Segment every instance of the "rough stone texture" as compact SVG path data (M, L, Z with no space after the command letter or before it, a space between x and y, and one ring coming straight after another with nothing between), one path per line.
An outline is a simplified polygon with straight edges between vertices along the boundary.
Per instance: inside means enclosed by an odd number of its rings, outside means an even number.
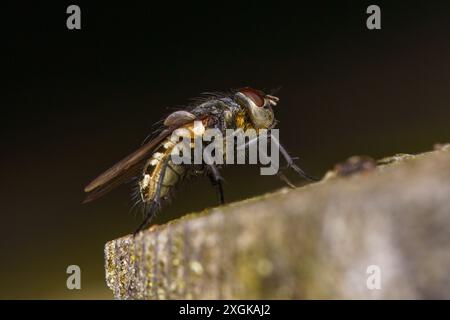
M142 233L135 237L127 236L107 243L105 249L106 281L117 299L287 299L434 298L450 298L450 145L445 145L432 152L416 155L399 155L381 160L375 170L342 178L330 173L323 181L296 189L283 189L275 193L193 214ZM368 290L366 283L369 276L366 272L369 265L378 265L381 272L381 290Z

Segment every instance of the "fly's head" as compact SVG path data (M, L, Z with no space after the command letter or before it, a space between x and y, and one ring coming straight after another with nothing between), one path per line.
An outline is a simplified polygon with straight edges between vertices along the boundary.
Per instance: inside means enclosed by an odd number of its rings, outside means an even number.
M256 129L268 129L272 127L274 122L274 113L272 107L276 105L279 100L277 97L265 94L261 91L248 87L238 89L234 97L235 101L245 109L249 116L253 126Z

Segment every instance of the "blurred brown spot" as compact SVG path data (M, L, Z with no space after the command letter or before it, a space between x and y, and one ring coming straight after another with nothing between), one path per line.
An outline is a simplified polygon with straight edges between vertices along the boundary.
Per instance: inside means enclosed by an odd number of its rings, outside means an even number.
M373 170L376 166L376 161L372 158L368 156L352 156L343 162L336 164L334 168L335 173L339 176L347 176L351 175L355 173L363 172Z

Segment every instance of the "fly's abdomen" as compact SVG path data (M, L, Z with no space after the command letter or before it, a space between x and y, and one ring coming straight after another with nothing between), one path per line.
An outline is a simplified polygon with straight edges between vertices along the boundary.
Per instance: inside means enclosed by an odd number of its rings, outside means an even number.
M144 168L142 179L139 183L139 186L142 202L149 202L155 199L158 195L162 199L166 199L170 192L184 177L186 173L186 168L182 165L172 163L171 156L172 152L181 135L187 135L193 138L197 135L203 133L205 127L201 126L203 130L198 130L192 123L181 127L187 131L181 132L179 136L175 134L163 141L155 151L152 156L147 162Z
M183 179L185 172L185 168L181 165L175 165L170 158L171 149L167 149L164 153L159 152L155 152L150 160L148 161L143 173L142 179L139 183L142 202L148 202L154 200L158 192L161 199L165 199L173 188ZM167 167L163 170L164 165Z

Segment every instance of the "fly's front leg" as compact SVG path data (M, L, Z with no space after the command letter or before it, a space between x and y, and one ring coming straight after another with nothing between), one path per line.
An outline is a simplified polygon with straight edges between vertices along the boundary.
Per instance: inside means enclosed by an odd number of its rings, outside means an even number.
M225 202L224 198L224 194L222 182L223 179L220 174L218 168L213 164L209 164L211 165L207 165L207 174L210 179L212 185L216 188L220 203L220 204L224 204Z
M294 163L294 160L280 143L277 138L272 135L270 137L271 143L275 143L278 148L280 152L283 156L287 163L287 168L291 168L292 169L298 174L302 177L308 180L312 181L316 181L320 180L316 178L311 176L305 172L299 167Z
M293 188L297 188L296 187L284 174L281 170L278 170L277 176L286 183L289 187ZM243 145L238 147L238 150L241 149L247 148L254 144L258 142L258 137L255 137ZM262 149L258 152L265 154L262 156L267 157L267 155L266 150ZM271 136L267 137L270 139Z
M283 157L287 163L287 167L292 169L301 176L306 179L312 181L317 181L320 179L311 176L305 172L299 167L294 163L294 158L291 157L286 150L280 143L278 139L272 135L267 138L276 145ZM242 150L247 148L257 143L258 143L258 137L255 137L244 144L237 147L237 150ZM290 186L292 187L293 185L281 171L278 174L279 177Z
M163 163L159 177L157 182L155 195L150 203L150 207L147 207L147 203L144 208L145 212L145 219L134 233L134 236L148 226L151 221L160 207L161 193L162 186L164 179L169 160L170 159L166 159Z

